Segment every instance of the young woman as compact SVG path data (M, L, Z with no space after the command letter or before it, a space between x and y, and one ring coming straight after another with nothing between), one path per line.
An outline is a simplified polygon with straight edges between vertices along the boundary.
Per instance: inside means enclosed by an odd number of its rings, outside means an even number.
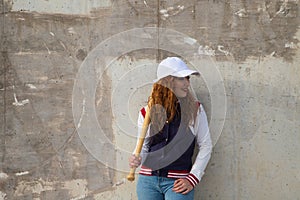
M208 126L207 117L202 105L196 99L192 94L190 90L190 75L199 75L199 72L189 69L185 63L178 57L168 57L161 62L158 66L157 73L157 78L153 86L151 94L148 101L148 106L151 120L142 150L141 157L137 157L133 155L129 158L129 163L130 167L137 167L142 164L139 174L137 185L137 194L139 200L190 200L194 199L194 188L200 181L211 155L212 145ZM146 110L145 106L139 113L138 123L139 133L142 127ZM199 150L194 162L192 162L195 145L196 143Z

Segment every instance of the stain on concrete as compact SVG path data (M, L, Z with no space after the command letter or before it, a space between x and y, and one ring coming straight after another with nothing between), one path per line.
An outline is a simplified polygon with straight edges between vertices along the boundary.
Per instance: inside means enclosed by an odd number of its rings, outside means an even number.
M80 49L77 51L76 58L82 61L84 60L84 59L87 55L87 54L86 50L82 49Z
M97 191L112 187L113 172L94 159L86 150L82 144L76 132L73 122L71 98L74 78L81 61L76 58L76 48L68 52L59 42L50 44L37 42L32 37L27 44L20 42L21 46L17 44L19 40L8 40L8 45L9 52L1 52L1 64L5 66L1 71L1 111L5 114L1 118L1 170L9 177L1 181L0 190L5 192L5 196L9 199L30 199L35 198L50 199L57 198L69 199L79 197L68 187L61 189L61 185L76 179L80 179L86 182L85 186L88 190ZM19 30L19 37L23 40L23 30L25 35L33 30L22 26ZM41 33L40 37L53 37L57 32L53 30L51 34L45 35ZM19 103L27 99L28 103L16 107L16 98ZM47 180L47 184L37 182L36 179ZM83 192L79 196L86 195L88 191ZM15 45L9 46L16 41ZM56 45L61 46L56 49ZM69 48L68 44L64 45Z
M78 2L72 0L56 1L51 1L45 0L47 1L31 0L12 0L12 6L11 10L14 11L23 11L32 12L53 13L58 13L75 15L91 15L95 9L110 7L111 5L111 1L109 0L96 1Z
M0 4L0 13L3 14L1 13L6 13L10 11L11 11L12 7L12 0L2 0Z
M250 57L263 57L272 54L274 51L274 56L278 57L282 57L290 61L292 60L295 50L285 47L285 44L292 42L297 44L299 42L294 37L299 25L299 5L297 1L252 1L248 3L243 1L238 2L234 1L180 1L174 5L168 4L163 7L166 9L170 6L176 7L177 6L184 7L183 11L178 15L176 15L162 22L162 26L171 27L188 34L192 37L197 39L202 46L207 46L216 51L217 58L222 59L224 53L218 50L218 46L221 46L234 57L236 61L243 61ZM285 8L286 12L279 10Z
M50 51L63 51L68 44L64 44L68 41L62 41L61 33L54 33L60 29L50 30L49 28L54 27L57 22L63 23L65 26L70 23L77 24L78 28L87 30L91 34L96 31L95 37L101 35L105 30L101 30L97 29L102 21L111 34L126 30L129 27L139 27L148 26L152 24L164 27L172 28L187 34L194 38L204 47L206 46L215 51L215 55L220 59L225 56L224 51L228 52L234 57L236 61L243 61L249 57L262 57L270 55L277 57L282 57L291 62L295 53L295 48L298 48L298 40L294 38L296 32L299 26L299 5L297 1L252 1L252 3L231 1L179 1L175 3L160 1L159 4L153 2L141 1L122 1L114 2L112 6L108 8L102 8L100 13L93 17L84 17L67 15L33 14L27 14L20 12L16 12L8 17L7 23L11 22L13 23L17 22L16 27L18 27L19 42L14 42L13 38L9 38L10 43L9 46L18 48L22 51L26 50L25 46L32 51L37 48L42 46ZM82 31L77 30L79 34L73 34L73 38L69 39L85 41L80 36ZM31 27L33 30L28 34L21 32L22 27ZM36 33L48 27L49 32L48 31L41 35ZM32 26L37 23L43 26ZM24 39L20 39L21 34ZM73 27L65 27L68 29Z

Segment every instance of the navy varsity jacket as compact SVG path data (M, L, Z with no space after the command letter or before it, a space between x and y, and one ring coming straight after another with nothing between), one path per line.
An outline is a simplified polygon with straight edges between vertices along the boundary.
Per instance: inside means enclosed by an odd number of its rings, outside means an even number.
M206 114L202 106L200 104L195 123L185 127L181 122L180 106L178 106L177 112L171 123L166 122L162 129L159 133L151 133L151 123L148 129L148 133L143 146L142 152L143 162L139 174L151 176L161 176L171 178L185 178L194 186L198 184L203 174L211 155L212 148L212 144L210 136ZM141 129L145 115L146 106L140 110L138 122L139 133ZM195 143L198 147L198 154L193 165L192 161L193 153L194 153Z

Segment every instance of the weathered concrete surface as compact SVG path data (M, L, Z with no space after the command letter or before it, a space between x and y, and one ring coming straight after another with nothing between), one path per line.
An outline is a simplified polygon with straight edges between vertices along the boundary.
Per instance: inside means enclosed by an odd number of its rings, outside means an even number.
M197 56L192 55L188 58L195 63L202 63L198 54L210 55L214 62L208 63L206 67L217 67L223 77L227 100L227 113L223 130L215 145L213 155L202 182L196 189L196 199L293 199L299 199L300 178L299 131L300 108L299 103L300 73L299 62L300 58L299 45L299 2L295 0L281 1L191 1L104 1L100 4L95 1L87 1L83 7L71 1L34 1L2 0L1 5L1 45L0 94L1 126L0 199L136 199L135 184L125 181L126 172L116 170L127 164L127 158L117 153L98 152L115 160L111 169L95 158L81 141L73 121L72 104L73 87L80 66L84 60L97 45L112 35L137 27L160 27L173 29L194 38L199 44ZM99 123L107 137L119 148L129 153L133 148L135 142L133 137L126 136L117 122L119 115L113 110L115 90L121 85L125 87L131 85L123 79L128 71L144 65L148 66L146 80L151 79L154 72L150 66L168 53L158 49L150 50L141 49L121 56L112 62L101 78L97 87L95 102ZM124 106L129 102L134 105L128 111L133 124L136 119L135 111L145 103L150 87L146 86L136 90L131 99L124 99ZM203 80L196 80L194 86L197 94L211 117L212 110L211 99L214 95L214 90L208 91Z
M23 10L21 11L38 12L57 13L61 14L80 15L89 15L93 13L93 12L97 12L97 8L110 7L111 5L111 1L107 0L95 1L97 0L81 1L67 0L61 1L57 0L57 1L49 1L27 0L14 0L12 6L11 11L18 11Z

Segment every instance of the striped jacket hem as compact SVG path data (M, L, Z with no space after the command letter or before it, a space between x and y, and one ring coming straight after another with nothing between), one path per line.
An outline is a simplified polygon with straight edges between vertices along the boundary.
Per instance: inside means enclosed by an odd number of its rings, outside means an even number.
M187 179L194 188L199 182L199 179L194 175L190 173L186 170L169 170L167 174L167 178L172 178L176 179L183 178ZM141 166L141 168L139 172L139 174L148 176L152 176L152 171L151 169L144 166Z

